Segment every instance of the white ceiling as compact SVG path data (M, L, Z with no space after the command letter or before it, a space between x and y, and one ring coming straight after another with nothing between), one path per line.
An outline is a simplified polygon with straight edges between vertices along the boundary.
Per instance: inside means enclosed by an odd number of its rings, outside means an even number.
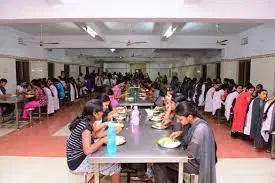
M97 31L101 35L162 35L171 23L145 22L128 23L116 22L104 22L100 23L86 23ZM219 24L219 30L217 33L216 24L212 23L207 23L190 22L186 23L177 23L181 27L176 31L175 35L182 35L203 36L205 35L210 36L214 36L233 35L244 31L251 28L260 25L253 23L223 23ZM66 23L55 23L43 24L43 35L48 36L71 35L87 35L86 33L73 23L68 22ZM9 26L20 31L36 36L40 35L40 24L10 24Z

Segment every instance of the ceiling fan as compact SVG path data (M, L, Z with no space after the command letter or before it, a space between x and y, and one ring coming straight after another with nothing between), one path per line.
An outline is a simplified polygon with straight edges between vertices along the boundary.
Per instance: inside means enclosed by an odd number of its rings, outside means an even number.
M118 41L118 43L122 43L126 44L127 47L138 44L143 44L148 42L144 41L135 41L127 40L129 41L125 42Z
M48 42L43 40L43 26L41 23L40 28L40 40L39 41L31 42L27 41L27 43L35 43L42 47L42 46L47 45L52 45L61 44L58 42Z
M224 46L225 45L227 45L228 41L229 40L218 40L217 39L216 44Z

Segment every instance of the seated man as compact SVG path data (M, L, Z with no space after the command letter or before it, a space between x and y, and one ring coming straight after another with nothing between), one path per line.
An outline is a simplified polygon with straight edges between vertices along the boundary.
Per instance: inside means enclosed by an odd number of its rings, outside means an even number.
M12 104L0 104L1 110L1 114L2 116L11 114L14 110L14 105ZM11 94L7 94L6 91L5 87L7 83L7 79L3 78L1 79L0 80L0 97L9 97L10 95Z
M183 125L191 125L191 126L187 133L182 137L182 143L183 149L186 153L191 158L184 166L184 172L191 174L195 174L199 175L199 183L216 183L216 170L215 166L217 161L216 152L217 148L213 132L210 126L203 119L192 104L184 101L178 104L175 110L177 122ZM155 178L155 182L160 183L177 182L178 168L178 164L166 163L160 164L154 164L153 169L154 174ZM175 178L177 180L171 180Z

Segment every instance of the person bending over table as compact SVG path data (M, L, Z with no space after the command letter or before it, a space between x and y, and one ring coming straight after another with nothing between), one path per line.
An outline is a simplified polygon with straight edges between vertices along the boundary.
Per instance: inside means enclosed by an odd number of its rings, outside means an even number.
M47 102L47 97L45 92L44 91L41 86L41 84L39 80L32 80L31 82L33 86L34 90L33 92L34 96L34 100L29 102L24 105L23 115L21 119L23 120L28 119L30 112L28 109L31 108L35 108L41 106L46 106L48 101Z
M106 131L104 136L95 142L94 139L97 136L93 128L95 122L102 119L103 114L103 110L102 103L98 99L94 99L87 102L85 106L81 117L78 117L74 120L73 120L69 127L71 134L68 139L66 147L67 161L68 166L71 172L75 174L91 173L95 171L94 170L93 162L89 159L88 155L92 154L102 147L102 145L107 143ZM104 175L112 176L112 183L120 183L120 174L121 168L119 164L100 164L100 173ZM93 176L89 181L89 183L94 183L94 178Z
M14 110L15 106L14 104L10 104L4 103L5 104L0 104L1 109L1 113L2 117L3 115L7 115L11 114ZM0 80L0 98L4 98L12 96L11 95L7 93L5 87L8 82L7 79L3 78L1 79Z
M215 167L217 160L216 152L217 148L213 132L207 123L200 115L194 105L185 101L178 104L175 110L177 122L183 125L191 124L191 126L186 135L182 139L182 144L183 148L189 157L194 159L189 160L188 163L184 164L184 172L191 174L195 174L199 175L199 183L216 183L216 169ZM176 178L175 182L177 182L178 168L178 164L163 164L154 164L153 169L154 174L155 178L155 182L160 183L166 183L173 180L173 178Z

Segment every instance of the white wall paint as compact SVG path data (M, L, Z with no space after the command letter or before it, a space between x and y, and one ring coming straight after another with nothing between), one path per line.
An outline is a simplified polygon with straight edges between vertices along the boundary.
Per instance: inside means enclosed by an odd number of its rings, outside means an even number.
M30 80L41 78L48 78L48 63L45 61L30 61L29 64L30 62L29 68L30 66Z
M70 65L70 77L75 77L73 78L77 79L79 75L79 65Z
M0 78L6 78L8 81L8 83L6 87L8 93L10 93L14 94L16 90L16 84L17 86L16 79L16 63L15 59L11 58L0 58L0 66L1 64L0 71Z
M54 75L55 79L56 78L61 75L61 71L64 71L64 64L62 63L53 63L55 64L54 67L55 68Z
M107 68L108 72L112 73L115 72L122 72L120 73L125 74L125 72L130 72L130 64L126 63L104 63L103 66L104 70L106 71Z
M215 79L217 75L217 74L216 70L217 66L216 64L208 64L206 65L207 69L207 78Z
M231 59L245 57L275 53L275 33L274 35L275 29L275 24L264 24L259 26L258 26L238 34L231 39L229 39L229 45L225 46L224 57L224 58L229 59ZM248 44L246 45L240 45L241 41L241 39L247 37L248 37Z
M202 68L201 65L195 65L191 66L186 66L174 69L174 72L176 72L179 79L179 81L181 81L182 82L185 76L187 77L200 79L201 77L202 72Z
M238 78L239 66L239 62L237 61L231 61L229 62L221 62L221 74L220 76L222 80L225 78L234 79L235 82L238 83Z
M166 75L168 79L168 83L170 81L172 72L171 73L172 68L172 64L163 64L151 63L147 63L146 66L146 71L149 75L150 79L154 81L158 75L158 71L162 76L165 75Z
M34 41L34 37L25 33L16 30L6 26L0 26L0 53L3 54L16 56L23 57L29 57L33 58L42 59L44 58L43 49L43 48L36 44L29 43L25 45L19 45L18 42L18 38L20 37L24 39L22 40L29 41Z
M263 84L264 88L268 90L270 96L271 95L272 95L273 90L275 87L275 80L274 76L275 70L275 57L269 57L267 58L262 58L252 59L251 62L251 71L250 82L254 85L259 84L259 83Z

